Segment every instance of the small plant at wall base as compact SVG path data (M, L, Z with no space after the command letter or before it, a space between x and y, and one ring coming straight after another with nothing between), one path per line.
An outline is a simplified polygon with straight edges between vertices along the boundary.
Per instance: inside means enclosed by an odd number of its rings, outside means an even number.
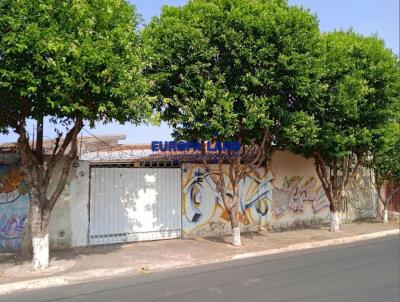
M376 37L365 37L351 31L322 34L323 40L322 49L324 54L321 67L322 77L321 82L327 90L318 99L296 104L300 111L286 120L282 136L291 150L297 153L314 158L316 170L330 204L331 226L331 231L339 231L340 218L337 210L346 195L350 184L355 178L361 166L366 166L370 155L383 136L383 131L396 115L399 98L399 62L397 57L388 49L384 47L383 41Z
M320 37L316 18L305 10L295 7L289 7L285 1L273 0L268 1L254 0L247 1L237 0L194 0L180 8L164 6L160 19L155 17L144 30L142 35L146 49L148 64L146 72L153 86L152 93L159 99L158 106L162 118L173 127L175 137L180 139L197 140L203 142L211 139L217 141L239 141L242 147L239 153L217 151L212 154L204 152L203 164L209 172L222 198L225 209L229 214L234 236L233 245L241 245L238 217L239 181L265 163L273 148L276 130L283 116L282 109L287 107L292 98L300 100L312 96L315 91L319 91L314 62ZM229 183L223 176L223 164L228 164ZM218 172L212 174L212 162L218 165ZM246 157L246 153L252 155L250 159Z
M49 223L52 210L65 187L70 169L77 156L78 145L77 138L84 124L94 125L95 121L109 122L113 121L138 123L147 117L151 111L150 104L142 96L147 86L141 75L140 45L136 31L137 19L134 7L122 0L68 1L44 0L39 3L34 0L13 1L5 0L0 2L0 98L2 109L0 115L0 128L4 132L12 130L19 135L17 146L25 172L29 188L33 253L33 265L35 269L43 269L49 265ZM43 149L44 125L45 120L56 129L56 137L50 150ZM35 147L31 146L26 127L27 119L35 119L37 124Z

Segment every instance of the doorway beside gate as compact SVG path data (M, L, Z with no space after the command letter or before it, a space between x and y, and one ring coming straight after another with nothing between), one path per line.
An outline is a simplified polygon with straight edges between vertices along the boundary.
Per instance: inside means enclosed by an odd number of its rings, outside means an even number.
M153 240L179 238L181 234L181 172L179 168L140 168L126 167L92 166L90 170L90 203L89 244L94 245Z

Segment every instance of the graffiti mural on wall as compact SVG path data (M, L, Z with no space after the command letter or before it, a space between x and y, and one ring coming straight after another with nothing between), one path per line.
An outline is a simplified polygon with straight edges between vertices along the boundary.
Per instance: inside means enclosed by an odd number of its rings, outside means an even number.
M317 178L310 176L294 176L290 177L286 176L283 181L283 188L273 188L274 212L277 218L289 211L293 213L303 213L304 209L304 203L307 202L311 203L312 209L314 214L319 212L324 209L329 207L329 202Z
M360 169L360 172L357 174L355 179L350 183L348 191L340 208L343 213L343 216L345 220L349 221L366 218L375 217L376 211L376 201L377 199L376 192L371 182L370 177L367 170L363 169Z
M265 224L289 225L297 221L306 221L325 219L329 211L329 203L317 177L309 176L285 176L281 187L275 187L272 172L261 172L265 169L260 169L256 174L246 177L240 181L240 189L239 220L242 230L257 230L260 220ZM186 235L225 234L230 233L230 219L208 171L201 165L184 165L182 168L183 194L182 198L183 210L182 222L183 232ZM225 171L225 181L228 185L228 198L232 196L229 186L229 179L227 171Z
M20 168L14 165L0 165L0 250L14 251L19 249L21 244L21 239L28 212L29 204L29 200L23 174Z
M182 225L184 234L194 233L199 234L205 233L220 234L230 231L230 223L229 215L225 209L221 197L217 192L216 187L211 178L208 171L199 165L184 165L182 168L183 193L182 200L183 208ZM271 217L271 212L272 176L264 172L260 172L244 178L240 182L239 211L239 221L244 227L252 225L257 225L262 218L265 224ZM224 176L225 180L228 185L228 198L232 198L232 188L229 187L229 181L228 172L226 171Z

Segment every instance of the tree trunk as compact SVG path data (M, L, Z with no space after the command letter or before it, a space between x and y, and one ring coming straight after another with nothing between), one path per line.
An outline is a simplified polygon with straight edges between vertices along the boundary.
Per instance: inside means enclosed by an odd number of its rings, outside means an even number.
M60 133L55 140L52 154L44 162L43 141L43 116L37 120L37 133L36 148L31 147L26 130L25 116L22 116L19 121L16 130L19 135L17 146L19 151L30 191L29 193L31 209L30 221L31 225L33 256L33 266L35 270L46 269L49 265L49 226L50 214L63 190L67 182L69 171L77 155L77 137L83 126L83 117L77 116L74 120L75 124L67 133L61 142L62 134ZM58 180L53 180L54 170L59 162L62 173ZM54 182L56 186L55 190L50 194L48 190L50 182Z
M42 209L38 200L35 197L34 200L31 200L32 204L32 219L31 223L32 233L33 260L33 266L34 270L41 270L45 269L49 267L49 227L50 213Z
M20 255L23 257L27 257L32 256L32 231L31 226L32 212L32 208L30 202L29 203L29 207L28 216L25 222L24 230L22 235L21 244Z
M362 158L357 154L352 154L342 159L338 159L328 164L323 157L317 150L313 154L315 162L316 171L326 195L330 203L330 230L333 232L338 232L340 228L340 217L336 207L341 204L350 183L350 182L354 180L357 174L358 169L362 163Z
M375 189L377 192L378 199L377 206L377 215L382 215L383 218L384 216L384 211L386 207L385 204L385 199L383 195L382 194L382 190L383 184L382 182L378 182L375 178L374 186L375 184Z
M340 217L335 205L335 202L333 201L329 201L330 203L329 207L330 211L330 216L329 214L330 220L330 231L333 232L339 232L340 230Z
M238 206L239 198L239 190L238 186L239 184L239 180L234 178L230 180L233 188L233 192L232 205L230 209L229 208L229 213L231 221L231 225L233 233L233 240L232 245L235 246L241 246L241 242L240 229L238 221L238 210L239 204Z
M340 230L340 217L335 206L331 203L330 206L330 231L333 232L339 232Z
M263 217L260 213L259 218L259 232L263 232L265 230L264 226Z
M235 246L241 246L240 228L239 225L237 215L237 207L235 203L232 208L228 211L230 217L232 230L233 232L233 240L232 245Z
M384 204L383 219L383 224L385 225L389 223L388 219L388 215L387 204Z
M339 232L340 230L340 220L339 213L337 211L333 212L331 210L330 215L330 231L333 232Z

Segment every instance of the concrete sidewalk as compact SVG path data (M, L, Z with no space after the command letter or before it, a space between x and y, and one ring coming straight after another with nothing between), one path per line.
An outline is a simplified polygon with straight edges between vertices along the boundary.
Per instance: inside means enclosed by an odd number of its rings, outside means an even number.
M37 289L52 286L64 285L125 275L129 275L218 262L303 249L346 243L395 234L399 234L399 222L393 222L387 226L380 223L364 222L342 225L342 232L336 233L329 232L327 227L321 227L274 232L242 234L242 247L237 248L230 245L232 237L168 240L93 247L51 252L51 266L48 270L41 272L32 272L30 259L22 259L12 255L0 255L0 295L23 290Z

